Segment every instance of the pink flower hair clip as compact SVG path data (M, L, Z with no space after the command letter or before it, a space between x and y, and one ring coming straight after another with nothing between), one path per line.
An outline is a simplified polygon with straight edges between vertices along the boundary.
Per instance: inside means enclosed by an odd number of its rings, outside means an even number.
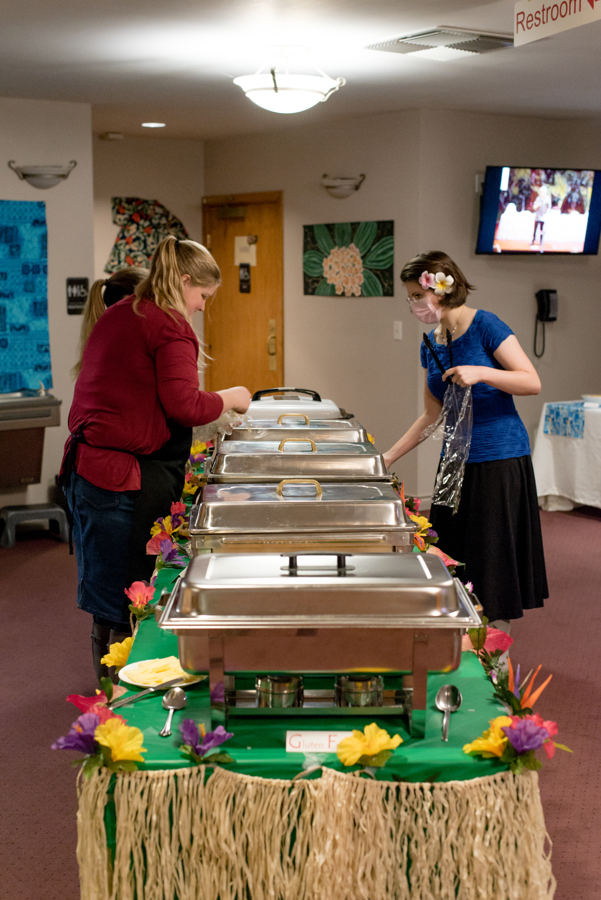
M434 275L425 270L419 278L419 282L422 287L426 290L434 289L436 285L436 281Z

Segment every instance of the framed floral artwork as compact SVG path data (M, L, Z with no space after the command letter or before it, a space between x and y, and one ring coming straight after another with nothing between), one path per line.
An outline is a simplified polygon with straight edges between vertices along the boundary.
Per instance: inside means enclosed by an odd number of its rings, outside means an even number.
M394 296L394 221L367 221L360 222L309 225L304 227L303 244L303 274L305 295L364 297Z

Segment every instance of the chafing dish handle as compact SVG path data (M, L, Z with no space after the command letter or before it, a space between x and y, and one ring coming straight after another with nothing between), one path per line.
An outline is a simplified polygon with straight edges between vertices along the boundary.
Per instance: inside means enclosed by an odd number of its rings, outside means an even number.
M284 452L284 446L286 442L290 442L311 443L311 452L317 452L317 448L315 443L312 439L308 438L284 438L280 443L278 447L278 451Z
M338 576L346 576L347 572L354 571L354 566L346 566L346 557L351 557L355 554L350 553L330 552L318 552L307 551L303 552L282 553L281 556L289 558L288 573L292 576L297 576L299 571L298 562L298 556L336 556L337 560L337 565L336 567ZM313 567L319 569L320 567Z
M308 426L310 423L309 417L304 414L296 413L284 413L279 416L277 422L278 426L283 424L282 420L285 418L299 418L304 419L304 424Z
M310 395L313 401L321 402L321 396L315 391L308 389L304 389L288 387L278 387L280 388L265 389L257 391L252 395L252 401L257 401L264 395L285 392L301 393Z
M314 485L316 489L316 495L317 499L322 500L323 492L321 485L316 480L310 479L296 478L294 479L284 479L277 485L276 492L277 496L283 499L283 490L285 485L290 484L305 484Z

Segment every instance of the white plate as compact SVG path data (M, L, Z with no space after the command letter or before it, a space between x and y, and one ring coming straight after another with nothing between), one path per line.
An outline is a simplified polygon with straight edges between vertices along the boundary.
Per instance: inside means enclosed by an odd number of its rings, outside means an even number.
M157 687L157 685L144 682L139 680L135 680L129 675L128 670L130 670L140 662L143 662L147 660L138 660L137 663L132 663L127 665L120 669L119 674L120 680L137 687L145 688L152 687ZM195 684L201 681L207 677L206 675L199 675L190 678L190 680L182 681L182 686Z

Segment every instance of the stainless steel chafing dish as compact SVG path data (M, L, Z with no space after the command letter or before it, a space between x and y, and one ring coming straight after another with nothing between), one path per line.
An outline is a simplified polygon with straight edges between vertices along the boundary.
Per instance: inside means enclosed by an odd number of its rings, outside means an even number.
M189 530L194 555L200 552L241 553L322 550L351 551L359 553L384 552L409 552L413 546L413 537L416 527L406 514L404 506L392 485L382 482L342 484L317 482L309 479L288 479L279 483L263 484L207 485L191 510Z
M237 483L270 482L299 477L312 478L325 482L378 481L392 481L382 457L371 443L351 443L319 442L302 438L285 438L281 441L220 441L216 444L208 474L208 481L215 483Z
M311 418L336 419L347 416L346 411L337 406L332 400L322 399L318 392L307 389L281 387L257 391L253 396L247 414L252 418L277 420L282 413L303 413Z
M358 442L367 443L370 439L367 430L353 417L342 419L329 419L311 418L305 413L282 413L276 420L267 418L250 418L248 426L242 424L235 427L230 435L224 436L225 441L280 441L285 438L300 438L331 442Z
M413 673L412 732L416 737L424 733L428 672L450 672L460 665L462 628L479 626L480 620L462 584L451 577L439 557L417 554L360 555L328 554L207 554L195 557L174 589L158 624L178 635L180 664L191 673L209 672L213 697L226 686L226 713L236 715L244 713L244 698L238 698L230 677L239 673L273 674L322 674L383 673L387 675ZM378 706L378 715L401 713L403 708L393 699L386 705ZM324 703L322 714L356 712L356 708ZM284 710L285 714L316 715L315 705ZM259 710L255 701L245 714L282 714L282 709ZM374 706L362 708L373 715Z

